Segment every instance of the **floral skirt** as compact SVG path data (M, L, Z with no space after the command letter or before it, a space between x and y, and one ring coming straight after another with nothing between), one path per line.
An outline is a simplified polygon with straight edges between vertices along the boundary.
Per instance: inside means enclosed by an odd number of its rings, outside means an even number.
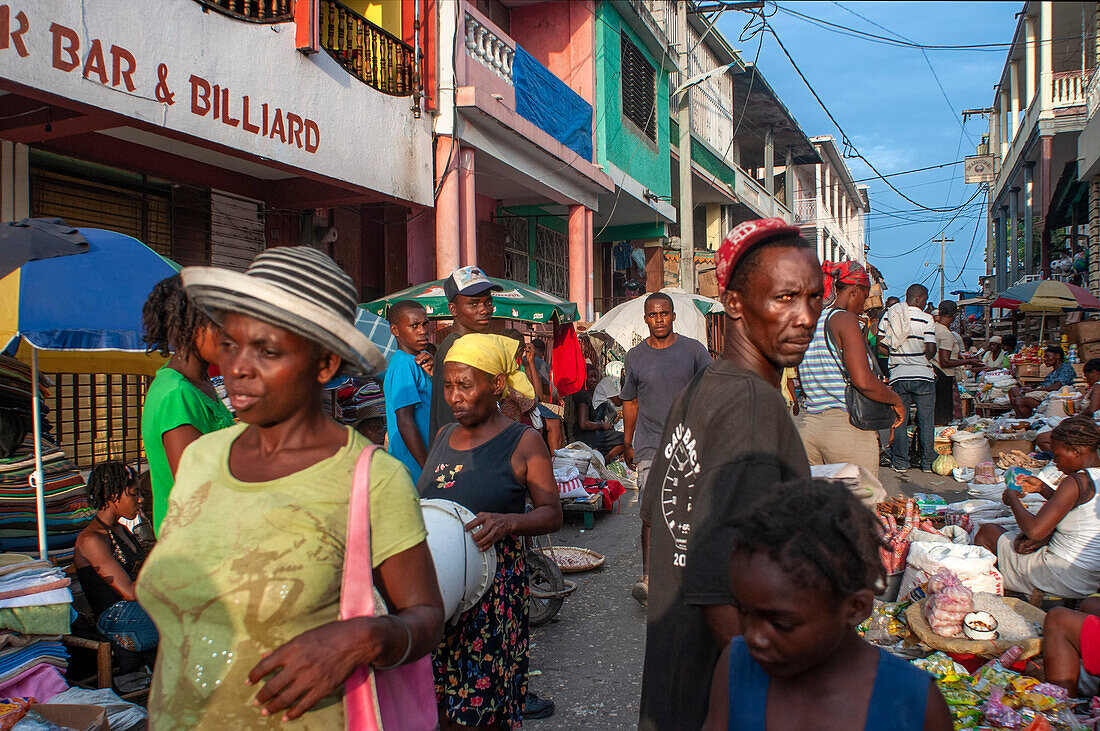
M449 720L463 726L483 726L497 724L504 728L520 728L527 683L529 619L529 592L522 539L513 535L496 543L497 569L491 586L479 603L445 626L444 638L432 656L438 705Z

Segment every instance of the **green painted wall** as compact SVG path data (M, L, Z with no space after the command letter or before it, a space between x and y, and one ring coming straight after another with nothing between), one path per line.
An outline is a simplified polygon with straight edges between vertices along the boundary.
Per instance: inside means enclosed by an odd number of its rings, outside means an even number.
M611 163L659 196L667 197L671 195L669 155L669 70L653 57L644 43L623 21L612 0L600 0L596 5L596 121L597 162L604 165ZM621 32L625 34L641 51L657 72L656 111L657 137L656 143L651 141L622 116L620 81L621 73Z
M692 135L692 160L709 173L732 188L736 181L736 173L734 169L723 161L706 145ZM670 133L679 140L679 127L676 121L670 120Z

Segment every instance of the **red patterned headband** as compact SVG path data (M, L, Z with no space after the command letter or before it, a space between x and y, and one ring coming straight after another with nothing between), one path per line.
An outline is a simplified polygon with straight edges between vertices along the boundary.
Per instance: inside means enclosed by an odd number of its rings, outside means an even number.
M716 274L720 292L724 292L739 261L754 247L769 240L784 237L801 235L800 229L779 218L767 218L748 221L740 224L730 231L723 241L716 257Z
M822 266L825 288L824 296L827 300L832 294L835 284L841 283L851 285L870 287L870 279L864 267L856 262L848 260L838 263L824 262Z

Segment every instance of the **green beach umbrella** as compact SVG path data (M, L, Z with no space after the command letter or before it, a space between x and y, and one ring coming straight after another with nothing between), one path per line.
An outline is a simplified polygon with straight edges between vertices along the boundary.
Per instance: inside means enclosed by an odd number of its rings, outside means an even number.
M577 305L531 286L503 279L488 277L492 282L502 287L502 291L493 291L494 309L493 318L517 320L534 323L552 322L556 316L558 323L574 322L579 318ZM444 279L413 286L361 306L383 318L391 304L404 300L412 300L423 304L430 319L447 319L451 318L443 285Z

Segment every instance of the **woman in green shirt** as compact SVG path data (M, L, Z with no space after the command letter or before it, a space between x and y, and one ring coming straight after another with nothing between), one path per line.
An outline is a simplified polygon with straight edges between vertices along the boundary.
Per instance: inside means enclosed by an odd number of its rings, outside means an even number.
M357 666L394 667L428 655L442 637L443 609L418 500L406 467L380 449L372 458L369 489L370 556L375 588L381 593L373 617L340 618L350 492L358 458L369 442L351 428L336 423L322 411L322 386L337 375L369 374L385 363L376 348L353 326L358 295L350 278L327 256L309 247L277 247L258 254L246 273L208 267L185 268L181 276L190 297L222 325L217 359L230 401L242 423L201 437L184 451L159 540L137 582L138 599L157 625L161 638L149 705L152 729L345 729L344 682Z
M153 496L152 521L157 536L165 514L177 467L184 448L202 435L233 425L233 416L219 398L208 374L211 359L216 350L217 326L197 307L191 303L184 292L179 274L157 283L143 307L143 324L148 349L170 357L168 363L159 370L148 390L142 411L142 437L150 469Z

